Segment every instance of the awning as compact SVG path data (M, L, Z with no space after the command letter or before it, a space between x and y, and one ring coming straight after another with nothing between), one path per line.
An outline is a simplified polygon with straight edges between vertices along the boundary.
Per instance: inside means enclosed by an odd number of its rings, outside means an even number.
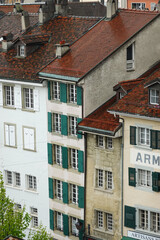
M129 237L127 237L123 236L121 240L136 240L136 239Z

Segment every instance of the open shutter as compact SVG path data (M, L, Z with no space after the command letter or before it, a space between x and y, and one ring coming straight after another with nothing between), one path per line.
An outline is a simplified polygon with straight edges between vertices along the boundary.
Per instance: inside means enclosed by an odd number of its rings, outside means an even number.
M68 183L66 182L61 183L63 184L63 203L69 204L68 203Z
M80 208L84 208L84 187L78 186L78 205Z
M63 231L65 236L69 236L69 219L68 215L63 214Z
M0 106L3 106L3 90L2 83L0 83Z
M151 144L150 145L151 148L156 149L160 149L160 131L152 130L151 131L150 138L151 136L150 141Z
M83 152L84 151L78 150L78 171L83 173L84 171L84 163Z
M79 229L79 240L83 240L84 228L84 220L81 220L79 219L80 224L82 224L82 227L80 231Z
M77 87L77 105L82 105L82 88L78 86Z
M135 229L136 226L135 221L136 209L133 207L125 206L125 220L124 218L125 222L124 225L127 227L134 229Z
M39 90L38 89L34 89L34 109L35 111L39 111Z
M81 131L78 131L77 136L79 139L82 139L82 135ZM77 118L77 124L83 119L81 118Z
M50 229L53 230L54 230L54 211L50 209L49 211L50 219Z
M130 126L130 144L132 145L136 145L136 127L132 126Z
M152 190L158 192L160 191L160 173L158 172L152 172Z
M136 169L134 168L128 168L129 172L129 184L130 186L134 186L135 188L136 184Z
M9 125L5 125L5 144L8 145L9 145Z
M67 103L67 85L63 83L60 83L60 101L66 103Z
M52 148L52 144L48 143L47 145L48 151L48 163L52 165L53 163L53 155Z
M51 132L52 132L52 113L48 112L48 131Z
M14 87L15 99L15 107L21 109L22 107L21 91L21 86L16 86Z
M68 124L68 119L66 115L61 115L61 134L67 136L68 134L68 125L67 122Z
M53 199L53 179L51 178L49 178L49 198Z
M66 169L68 169L68 148L67 147L63 147L62 145L62 167Z
M10 146L15 146L16 145L15 142L15 126L11 125L9 127L9 134L10 142Z
M48 100L51 100L51 90L50 85L51 87L51 82L49 80L48 82Z

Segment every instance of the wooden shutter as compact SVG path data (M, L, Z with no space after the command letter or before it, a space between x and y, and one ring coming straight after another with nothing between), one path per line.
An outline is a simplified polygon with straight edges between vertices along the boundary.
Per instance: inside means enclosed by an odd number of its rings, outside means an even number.
M81 131L78 131L77 136L79 139L82 139L82 135ZM77 118L77 124L83 119L81 118Z
M67 136L68 134L68 119L66 115L61 115L61 134Z
M135 219L136 211L137 210L133 207L125 206L125 217L124 221L125 221L124 225L127 227L134 229L135 229L136 225L135 221L136 217Z
M82 105L82 88L78 86L77 87L77 105Z
M68 215L63 214L63 231L65 236L69 236L69 219Z
M78 150L78 171L83 173L84 171L84 160L83 156L84 152L80 150Z
M160 149L160 131L157 131L157 149Z
M82 224L82 227L80 231L79 229L79 240L83 240L84 228L84 220L81 220L79 219L80 224Z
M63 83L60 83L60 101L66 103L67 103L67 85Z
M11 146L15 146L16 145L15 136L15 126L14 125L10 125L9 128L9 145Z
M52 82L48 81L48 100L51 100L51 83Z
M132 145L136 145L136 127L132 126L130 126L130 144Z
M35 134L34 129L28 129L29 137L29 149L31 150L35 150Z
M150 140L150 147L154 149L160 149L160 131L152 130L151 129Z
M39 111L39 107L40 109L39 104L40 106L39 101L39 90L38 89L34 89L33 93L34 95L34 109L35 111Z
M48 163L52 165L53 163L53 157L52 144L48 143L47 142L48 156Z
M62 145L62 167L66 169L68 169L68 148L67 147L63 147Z
M0 83L0 106L3 106L3 90L2 83Z
M29 137L30 139L29 134L29 129L28 128L24 128L24 147L25 149L29 149L30 147L30 142Z
M63 203L64 203L68 204L68 183L66 182L62 182L63 192Z
M50 229L53 230L54 230L54 211L50 209L49 211L50 219Z
M15 86L14 89L15 103L15 107L21 109L22 108L22 104L21 91L21 86Z
M129 174L129 184L130 186L134 186L135 188L136 184L136 169L134 168L128 168Z
M51 132L52 132L52 113L48 112L48 131Z
M53 191L53 179L51 178L49 178L49 198L53 199L54 198Z
M78 186L78 205L80 208L84 208L84 187Z
M5 124L5 144L8 145L9 145L9 125Z
M160 191L160 173L158 172L152 172L152 190L158 192Z

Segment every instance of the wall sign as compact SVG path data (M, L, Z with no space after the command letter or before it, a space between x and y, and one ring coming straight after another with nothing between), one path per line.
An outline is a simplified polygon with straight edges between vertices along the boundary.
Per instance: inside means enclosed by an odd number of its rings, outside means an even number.
M131 238L142 240L160 240L160 238L158 237L156 237L152 236L139 233L130 231L128 231L128 237L133 237Z

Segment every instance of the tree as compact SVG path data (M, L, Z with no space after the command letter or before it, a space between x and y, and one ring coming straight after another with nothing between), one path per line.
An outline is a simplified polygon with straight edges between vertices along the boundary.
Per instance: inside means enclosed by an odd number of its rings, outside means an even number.
M40 224L40 226L34 231L30 231L29 235L28 236L28 240L50 240L52 239L48 233L47 232L46 228L42 226L42 224Z
M15 236L19 238L24 238L25 236L24 230L28 227L31 219L28 213L25 212L25 208L24 206L22 210L15 210L15 205L13 201L7 196L6 195L6 191L4 187L3 176L1 172L0 173L0 240L4 239L6 236L10 235Z

